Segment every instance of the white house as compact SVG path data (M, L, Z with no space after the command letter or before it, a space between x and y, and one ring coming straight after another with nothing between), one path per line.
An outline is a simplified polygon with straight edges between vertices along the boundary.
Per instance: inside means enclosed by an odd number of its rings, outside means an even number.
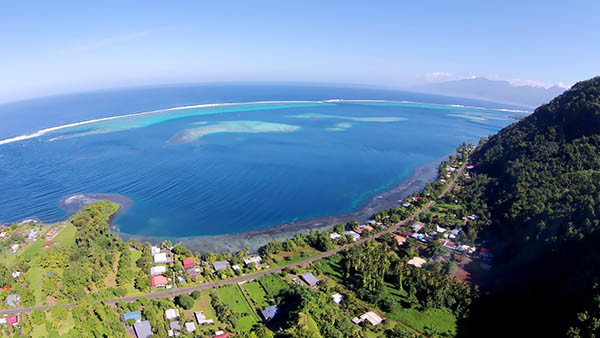
M337 293L335 294L333 294L332 297L333 301L337 304L340 304L343 299L343 296L341 294Z
M356 324L358 324L365 320L369 322L371 325L376 326L380 324L383 320L382 318L372 311L370 311L358 317L353 318L352 321Z
M156 264L167 263L168 261L166 253L158 253L153 256L154 263Z
M418 257L413 257L412 259L408 261L408 264L413 265L413 266L421 268L426 262L426 260L422 258Z
M262 258L259 256L253 256L255 257L245 258L244 261L245 265L249 265L251 263L255 263L257 265L261 263L262 262Z
M360 235L353 231L346 231L342 234L347 235L348 235L352 237L353 241L355 241L359 239L360 237Z
M165 315L166 319L170 321L171 320L178 318L179 318L179 313L177 309L167 309L169 310L165 310Z
M159 254L161 250L160 249L159 247L153 246L151 248L151 254L154 255Z
M329 234L329 237L333 240L343 237L341 235L335 232L331 232L333 233Z
M162 265L157 266L151 267L150 272L150 273L152 276L164 274L166 271L166 266Z

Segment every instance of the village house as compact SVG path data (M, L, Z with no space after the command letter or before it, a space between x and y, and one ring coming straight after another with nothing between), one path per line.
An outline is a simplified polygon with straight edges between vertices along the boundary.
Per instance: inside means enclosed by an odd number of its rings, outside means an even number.
M57 234L57 229L55 228L46 233L44 238L48 241L53 239Z
M396 241L399 246L403 245L406 241L407 240L406 237L400 236L401 235L397 235L394 237Z
M3 317L5 318L0 318L0 325L8 325L13 326L17 324L18 324L19 320L18 316L14 315L13 316Z
M261 311L261 313L265 321L268 322L270 321L278 315L280 310L278 306L277 305L273 305L265 308Z
M158 265L160 266L155 266L151 267L150 272L151 275L154 276L161 275L165 273L166 271L166 266L162 265Z
M194 315L199 326L200 325L205 325L212 324L214 323L213 319L207 319L203 311L199 311L201 312L194 312Z
M167 286L168 282L167 278L161 275L157 275L159 276L152 276L151 279L151 286L154 287L163 287Z
M222 271L227 270L230 264L228 261L217 261L213 263L213 268L214 266L215 271Z
M231 337L229 333L226 333L222 331L216 331L214 336L211 338L229 338Z
M316 287L319 282L319 280L310 272L309 272L302 274L300 277L309 287L314 288Z
M426 260L422 258L418 257L414 257L406 263L410 264L408 265L412 265L416 267L421 268L426 262Z
M16 253L19 247L19 244L15 244L11 246L11 253L14 254Z
M170 329L174 332L177 331L181 331L182 328L179 322L177 321L171 321L169 324Z
M360 237L361 236L357 233L353 231L344 231L343 235L348 235L352 237L353 241L355 241L359 239Z
M179 318L179 313L177 309L167 309L169 310L165 310L165 315L166 319L170 321L175 319L178 318Z
M192 258L186 258L182 260L183 266L186 269L194 267L195 264Z
M255 257L245 258L244 259L244 264L247 266L252 263L254 263L257 265L258 265L262 262L262 258L259 256L253 256Z
M134 330L137 337L138 338L145 338L149 337L153 335L152 329L148 321L139 321L141 322L136 322L134 325Z
M153 256L160 253L161 251L161 249L160 248L155 246L151 246L151 253Z
M153 260L154 264L161 264L168 263L168 259L166 253L158 253L153 256Z
M353 318L352 321L353 323L358 324L366 320L367 321L373 326L376 326L383 322L383 318L382 318L374 312L370 311L358 317Z
M343 237L341 235L335 232L333 232L329 234L329 237L333 240Z
M127 323L127 321L131 319L135 320L135 322L140 322L141 320L141 316L139 311L134 311L123 314L123 316L124 322Z
M28 234L28 239L32 240L33 238L34 240L38 233L37 231L32 229Z
M11 294L6 297L5 302L8 306L13 307L18 305L20 301L20 299L19 295L15 294Z
M189 333L196 331L196 327L194 323L192 322L188 322L184 324L186 331Z
M337 293L333 294L332 297L333 301L337 304L340 304L344 298L343 297L341 294Z
M424 225L424 224L419 222L415 222L411 227L411 229L415 232L419 232L423 229Z

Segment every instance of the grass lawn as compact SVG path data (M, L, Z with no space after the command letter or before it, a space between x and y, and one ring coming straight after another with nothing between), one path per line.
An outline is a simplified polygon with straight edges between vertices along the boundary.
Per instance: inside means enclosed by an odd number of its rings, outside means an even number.
M283 290L288 288L288 284L278 275L274 274L270 274L268 275L262 276L257 279L265 290L270 298L273 298L279 294Z
M332 279L339 283L341 283L343 279L342 272L342 262L343 256L340 254L336 254L322 259L321 259L314 263L315 267L320 271Z
M136 261L141 257L142 253L142 251L136 249L134 250L130 250L131 256L131 264L130 269L134 272L134 276L139 270L139 269L136 264ZM141 294L141 292L134 287L134 280L132 280L132 281L126 284L125 286L127 290L127 295L130 296Z
M260 283L256 281L252 282L243 284L242 288L246 290L250 296L255 305L258 310L262 310L266 306L270 305L268 301L269 298L266 292Z
M273 259L273 266L282 266L299 262L300 261L319 255L321 252L313 248L308 246L298 247L295 251L291 252L283 251L276 255Z
M402 322L412 327L418 331L429 334L432 333L440 335L448 335L452 336L456 334L456 319L450 310L445 308L431 309L424 311L417 309L403 308L402 306L398 306L390 312L384 312L387 317L393 320ZM396 289L390 284L385 284L384 291L379 298L392 298L399 304L403 304L406 296L406 292Z
M228 285L218 289L218 294L222 301L230 307L232 311L238 314L239 318L234 323L237 330L242 331L249 331L254 325L260 321L257 314L252 309L246 300L238 285Z
M65 223L65 228L56 235L52 241L53 242L57 245L63 246L67 246L73 244L74 244L74 240L76 231L75 225L74 227L70 222L66 222L68 223Z
M220 326L221 324L217 317L216 313L211 304L210 292L206 291L201 293L201 297L195 301L194 305L191 310L191 312L198 312L203 311L207 319L213 319L215 326Z

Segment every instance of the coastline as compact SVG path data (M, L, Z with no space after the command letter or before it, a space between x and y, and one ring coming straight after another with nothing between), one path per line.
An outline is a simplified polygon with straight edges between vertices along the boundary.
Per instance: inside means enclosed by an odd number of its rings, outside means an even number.
M193 251L203 254L207 252L235 252L247 247L252 252L257 252L259 248L273 240L284 241L299 233L307 233L313 230L322 230L330 228L339 223L345 223L351 220L355 220L364 223L378 211L398 206L398 201L413 193L421 191L427 184L437 178L437 174L440 163L448 158L448 154L434 161L418 167L414 170L410 176L399 185L378 194L356 211L338 215L325 216L271 226L244 232L212 236L176 237L157 237L122 233L118 235L125 241L134 239L142 243L147 242L154 244L159 244L164 240L170 240L174 243L178 243Z

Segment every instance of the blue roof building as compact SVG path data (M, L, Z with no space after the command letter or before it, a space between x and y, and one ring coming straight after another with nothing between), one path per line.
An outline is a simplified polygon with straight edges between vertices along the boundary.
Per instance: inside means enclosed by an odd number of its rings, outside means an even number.
M153 333L150 325L148 321L141 321L134 324L134 328L137 338L147 338L153 335Z
M136 322L140 322L141 320L141 316L139 311L135 311L131 312L123 314L124 321L126 322L130 319L134 319Z
M279 311L279 307L277 305L273 305L265 308L260 312L265 320L265 321L269 321L278 315Z

